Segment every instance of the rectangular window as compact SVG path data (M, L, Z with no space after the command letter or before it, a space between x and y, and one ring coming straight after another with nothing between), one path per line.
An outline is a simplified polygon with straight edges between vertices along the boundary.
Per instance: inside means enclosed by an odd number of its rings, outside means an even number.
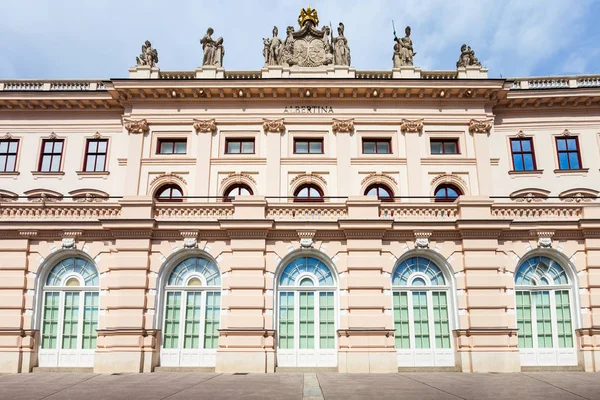
M413 304L414 326L415 348L430 348L430 341L429 326L427 304L427 292L413 292Z
M199 347L201 320L201 292L188 292L186 300L185 318L184 339L183 348L188 349L198 349Z
M408 292L395 292L393 296L394 308L395 337L396 347L399 349L409 349L410 347L409 313L408 302Z
M225 150L226 154L254 154L254 139L226 139L226 148Z
M18 147L19 141L12 139L5 139L0 141L0 172L15 172Z
M76 349L77 347L78 326L79 318L79 292L65 292L64 301L63 335L62 336L62 349Z
M560 348L573 348L573 343L572 330L571 317L569 299L569 292L566 290L556 291L555 295L557 327L558 344Z
M294 139L294 154L323 154L323 139Z
M430 139L430 148L431 154L459 154L458 139Z
M447 297L445 292L432 292L433 306L433 313L435 333L436 348L450 348L450 334L447 304Z
M107 151L108 139L88 139L86 146L85 162L84 171L89 172L101 172L105 171Z
M577 137L569 137L565 138L556 138L557 149L559 165L559 169L564 170L581 169L580 154L579 146Z
M335 319L334 312L334 292L323 292L319 294L319 320L320 348L323 349L333 349L335 346L335 330L334 323Z
M186 154L187 148L187 139L158 139L158 145L157 154Z
M214 349L218 348L220 308L220 293L216 292L206 292L205 328L204 349Z
M99 293L94 293L86 292L84 296L83 331L82 342L82 349L95 349L96 347L98 314L98 303Z
M513 167L514 171L529 171L536 170L536 166L534 150L532 140L531 138L516 138L514 139L510 139L512 156L513 162Z
M59 292L49 292L45 293L45 297L43 317L42 336L42 349L57 349L57 343L58 325L59 317Z
M314 292L299 292L299 349L314 349L315 345L314 341L315 337L314 310Z
M42 141L42 149L39 166L39 172L60 172L63 148L64 146L64 139L48 139Z
M363 154L391 154L391 139L363 139Z
M167 294L167 298L165 311L164 342L163 347L169 349L174 349L178 347L179 331L180 318L181 296L181 292L171 292Z
M518 339L518 348L533 348L532 314L531 301L531 295L529 292L519 291L516 294L516 309L517 317Z
M279 348L284 349L294 349L294 292L281 292L279 299Z
M552 331L552 326L550 298L550 292L548 291L535 292L536 300L536 320L537 334L538 348L553 348Z

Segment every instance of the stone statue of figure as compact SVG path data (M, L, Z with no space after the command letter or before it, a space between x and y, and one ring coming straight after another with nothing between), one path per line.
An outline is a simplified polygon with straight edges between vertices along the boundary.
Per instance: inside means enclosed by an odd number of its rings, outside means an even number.
M340 65L349 66L351 61L350 52L347 39L344 35L344 25L340 22L337 29L338 33L338 37L332 39L334 50L334 65Z
M289 65L293 64L293 53L294 39L292 34L294 33L294 26L288 26L286 30L286 38L281 49L280 54L281 61L282 65Z
M200 41L202 45L203 51L203 66L208 65L222 67L223 63L224 50L223 41L222 37L218 38L216 41L212 39L212 35L215 31L209 26L205 35Z
M323 26L321 30L324 32L323 39L323 44L325 52L325 59L323 63L323 64L327 65L332 63L334 58L334 57L332 49L332 45L330 42L331 29L327 26Z
M468 46L467 51L469 54L469 61L471 65L481 67L482 65L477 58L477 56L476 58L473 50L472 50L470 46Z
M464 67L473 66L477 66L481 67L481 64L475 56L473 51L470 46L463 44L461 47L461 53L458 60L456 64L457 68Z
M264 65L265 67L269 65L270 65L270 53L271 39L267 38L263 38L263 49Z
M156 49L152 48L150 41L146 40L144 45L142 45L142 50L140 55L136 59L137 66L141 66L146 65L152 67L154 67L158 61L158 54Z
M273 36L271 40L270 39L268 65L281 65L282 61L280 56L281 50L282 45L283 47L283 42L278 37L278 28L274 25L273 32Z
M394 69L402 66L413 66L413 58L417 53L413 51L412 40L410 39L411 29L408 25L405 30L405 37L400 39L395 36L393 40L397 43L394 46L394 57L393 55Z

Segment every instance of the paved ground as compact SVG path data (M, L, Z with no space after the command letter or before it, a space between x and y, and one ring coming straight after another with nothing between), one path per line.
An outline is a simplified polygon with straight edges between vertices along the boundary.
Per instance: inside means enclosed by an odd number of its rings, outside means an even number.
M112 375L73 373L48 373L5 375L0 376L0 399L83 399L87 400L104 399L148 400L159 399L289 399L307 400L330 399L367 399L371 400L400 399L491 399L495 400L510 399L545 400L600 399L600 373L565 372L559 373L482 374L444 373L414 373L367 375L343 374L251 374L243 375L199 373L168 373Z

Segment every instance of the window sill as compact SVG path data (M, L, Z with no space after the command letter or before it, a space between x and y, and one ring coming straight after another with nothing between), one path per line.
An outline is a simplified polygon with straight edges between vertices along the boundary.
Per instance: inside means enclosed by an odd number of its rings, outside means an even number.
M79 176L87 177L102 176L107 176L111 173L108 171L76 171L76 174Z
M589 170L589 168L585 168L583 169L556 169L555 168L554 173L561 175L564 174L586 174Z
M20 172L16 171L12 172L0 172L0 177L5 176L16 176L20 175Z
M515 170L510 170L512 171L508 171L509 175L540 175L542 174L544 170L521 170L523 171Z
M31 171L31 174L35 177L61 177L65 175L65 171L51 172Z

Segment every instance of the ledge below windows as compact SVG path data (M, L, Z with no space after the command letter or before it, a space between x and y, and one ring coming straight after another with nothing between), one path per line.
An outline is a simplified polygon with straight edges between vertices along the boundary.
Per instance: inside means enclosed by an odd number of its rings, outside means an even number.
M508 171L508 174L514 176L527 176L538 175L542 175L544 170L518 170L520 171L514 170L510 170L512 171Z
M0 172L0 178L3 177L16 177L20 175L20 172L16 171L12 172Z
M61 178L65 175L65 171L53 172L49 172L31 171L32 176L36 179L41 178L50 178L63 179Z
M588 173L589 169L590 168L586 168L582 169L555 169L553 172L559 176L564 175L571 175L569 176L575 175L579 175L584 176Z
M76 171L77 176L78 175L79 179L88 178L101 178L106 179L110 173L109 171L100 171L96 172L86 171Z

